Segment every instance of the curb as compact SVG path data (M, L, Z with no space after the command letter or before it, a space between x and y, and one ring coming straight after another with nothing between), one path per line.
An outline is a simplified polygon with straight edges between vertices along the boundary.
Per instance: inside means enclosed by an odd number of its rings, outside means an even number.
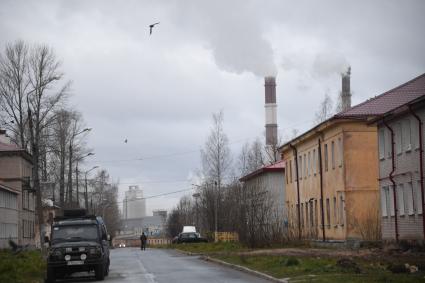
M272 282L283 283L288 283L288 279L279 279L271 276L267 274L256 271L239 265L231 264L221 260L209 257L210 256L200 256L200 260L201 259L205 261L212 262L218 264L237 270L256 276L270 281Z

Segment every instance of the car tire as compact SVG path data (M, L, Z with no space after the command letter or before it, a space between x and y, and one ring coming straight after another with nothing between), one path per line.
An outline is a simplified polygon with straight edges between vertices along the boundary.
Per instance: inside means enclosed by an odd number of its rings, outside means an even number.
M47 275L45 281L45 283L52 283L56 282L56 277L55 270L53 268L49 268L48 266L47 271Z
M109 274L109 268L110 264L109 260L108 260L105 273L105 276L108 276Z
M103 281L105 277L105 267L103 263L98 265L95 268L95 276L96 280L98 280Z

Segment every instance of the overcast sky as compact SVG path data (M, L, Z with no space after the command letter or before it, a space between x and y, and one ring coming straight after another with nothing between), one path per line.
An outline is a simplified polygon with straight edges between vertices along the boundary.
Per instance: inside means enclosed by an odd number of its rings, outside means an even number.
M222 110L224 114L224 125L235 158L244 142L264 137L264 75L277 75L278 131L284 137L291 135L293 129L303 132L313 125L314 115L326 92L336 101L340 86L340 72L350 64L352 68L352 104L357 104L409 80L425 72L425 1L418 0L348 1L215 0L125 1L40 1L0 0L0 46L3 50L6 43L21 39L31 43L45 43L53 48L62 62L66 78L73 81L70 103L82 112L87 125L93 128L88 143L95 151L96 156L84 165L88 168L96 164L109 171L114 180L119 180L121 193L131 184L139 184L148 196L190 188L194 176L201 166L199 152L209 133L212 113ZM154 209L171 209L184 193L147 200L148 213ZM160 21L150 37L147 25ZM146 158L140 161L127 161L135 158Z

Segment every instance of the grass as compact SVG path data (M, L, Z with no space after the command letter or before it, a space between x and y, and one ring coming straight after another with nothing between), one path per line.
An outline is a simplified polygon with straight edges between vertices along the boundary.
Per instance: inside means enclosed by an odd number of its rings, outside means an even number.
M355 262L362 272L359 272L353 268L344 268L337 265L337 259L333 258L298 257L276 256L250 256L220 255L214 257L230 263L244 266L254 270L266 273L277 278L290 278L289 282L357 282L361 283L370 282L424 282L425 280L423 271L413 274L394 274L387 270L385 265L377 263L362 261Z
M10 251L0 251L0 282L28 283L39 283L43 282L44 278L44 274L46 269L46 263L39 251L30 251L22 252L15 254Z
M188 252L194 253L205 254L224 253L224 254L228 253L244 251L249 250L238 242L219 242L217 243L200 243L180 244L176 244L157 246L151 246L157 248L167 248L176 249Z

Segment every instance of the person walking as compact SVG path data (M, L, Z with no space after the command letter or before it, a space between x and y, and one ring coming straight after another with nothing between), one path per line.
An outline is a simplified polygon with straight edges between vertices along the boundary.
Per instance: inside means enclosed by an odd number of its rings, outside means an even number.
M141 236L140 235L141 245L141 250L146 250L147 237L144 232L143 232Z

